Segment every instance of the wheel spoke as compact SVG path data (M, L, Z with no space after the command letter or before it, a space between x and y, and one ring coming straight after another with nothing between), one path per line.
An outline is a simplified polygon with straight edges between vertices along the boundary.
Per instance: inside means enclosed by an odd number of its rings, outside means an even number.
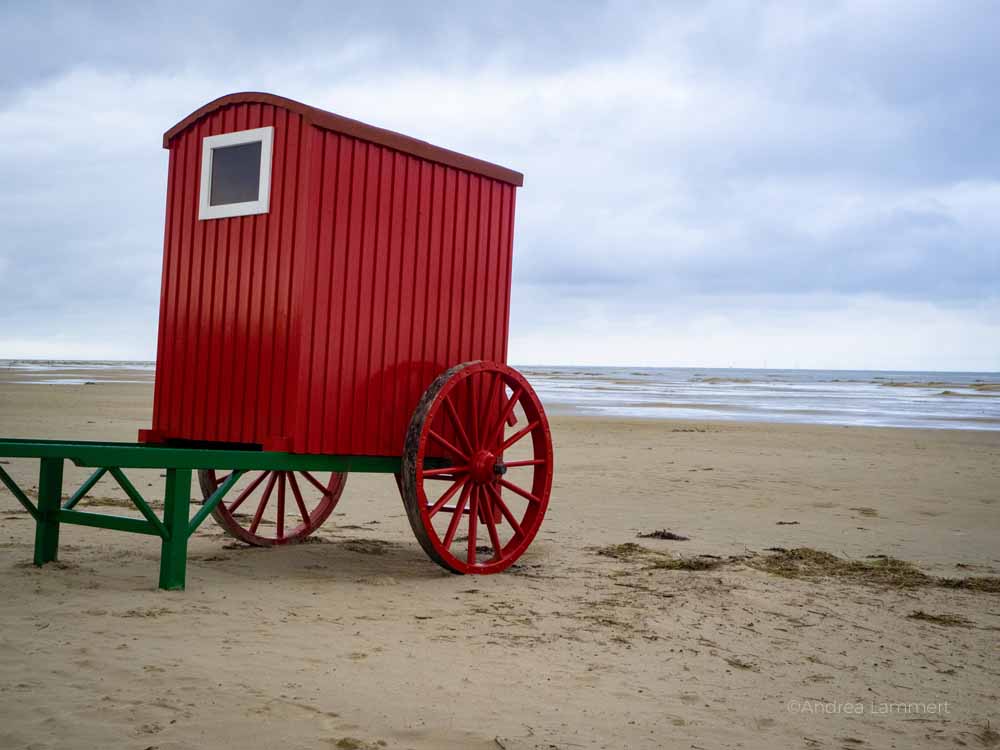
M539 420L535 420L518 432L506 440L501 447L500 452L504 451L508 449L525 436L539 426L540 422Z
M527 460L508 462L504 462L504 465L508 468L513 468L529 466L543 465L547 463L545 459L530 459L532 460Z
M494 549L496 558L500 559L502 548L499 537L493 512L492 504L489 499L488 492L482 492L482 499L484 503L484 516L491 543Z
M449 396L445 396L444 403L445 410L449 417L454 427L459 438L466 450L471 454L473 451L473 447L453 405Z
M263 515L265 509L267 505L277 478L277 473L271 473L271 475L250 527L249 530L251 534L255 534Z
M253 492L271 473L269 470L261 473L258 477L239 494L236 499L227 509L230 514L233 514L240 506Z
M467 462L470 461L470 457L457 448L438 433L432 429L428 429L428 435L436 440L440 444L461 459Z
M492 445L502 437L504 426L523 393L523 389L519 386L513 390L510 398L504 407L503 411L500 418L495 426L490 432L484 445Z
M502 498L499 491L492 485L487 485L488 490L493 494L493 502L497 504L501 512L508 522L514 532L515 536L520 536L522 533L520 525Z
M534 495L530 493L518 486L506 480L501 479L500 484L510 490L530 501L537 504L542 501Z
M479 497L479 486L474 486L472 492L469 519L467 562L471 565L475 565L477 561L477 532Z
M465 486L468 482L467 478L457 479L455 482L428 511L428 516L432 517L439 512L444 505L451 499L458 490Z
M285 545L305 540L326 520L340 499L347 474L332 473L326 487L310 474L305 481L290 471L270 469L249 473L243 478L244 471L237 470L228 474L228 478L221 485L217 477L221 470L204 469L198 472L199 483L206 501L221 488L236 484L237 477L247 483L230 494L236 498L230 503L227 497L212 509L211 514L224 530L236 539L253 546ZM249 508L251 496L255 507L240 514L235 511L245 505ZM269 520L264 520L276 495L276 506ZM298 472L305 476L308 472Z
M324 495L330 494L330 490L312 476L309 472L305 471L299 472L315 487Z
M287 472L281 472L279 480L277 515L277 536L279 539L284 538L285 500L286 490L286 478Z
M231 475L231 473L222 476L214 479L216 486L219 486L225 482Z
M443 546L445 550L449 550L455 536L465 508L471 488L471 483L466 483L463 490L458 504L456 510L448 527L445 538L443 541Z
M304 524L309 524L309 515L304 503L298 484L293 472L289 472L288 479L297 505Z

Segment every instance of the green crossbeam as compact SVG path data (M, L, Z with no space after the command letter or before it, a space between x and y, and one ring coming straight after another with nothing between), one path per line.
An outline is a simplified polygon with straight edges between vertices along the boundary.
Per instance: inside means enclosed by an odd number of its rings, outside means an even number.
M391 456L352 456L306 455L248 449L186 447L106 442L0 439L0 457L39 458L38 502L33 503L7 472L0 466L0 480L36 521L34 563L40 565L57 560L60 524L71 524L153 536L161 538L160 587L166 589L184 589L188 539L247 471L319 471L361 473L397 473L401 471L401 458ZM76 506L104 475L110 473L142 515L143 519L74 510ZM124 469L165 469L164 511L161 519L124 473ZM224 469L232 472L203 504L193 518L189 518L192 472L198 469ZM65 461L97 470L62 504L63 466ZM424 462L427 468L446 465L443 459L428 459Z
M4 469L0 466L0 479L12 494L34 519L38 521L40 516L37 508L24 493Z
M109 471L129 497L140 512L146 519L156 530L158 535L165 539L169 539L170 534L164 525L156 515L144 499L120 469L116 467L109 467Z
M210 513L214 510L228 492L245 472L241 471L234 471L216 490L203 504L201 508L190 522L188 530L189 535L193 534Z
M78 466L162 469L208 469L223 468L231 470L323 471L361 473L397 473L401 467L401 459L397 456L308 455L269 451L168 446L105 442L0 439L0 456L13 457L58 458L69 460Z
M72 510L80 501L96 484L108 470L105 466L96 470L84 483L69 499L63 506L63 510Z
M162 536L160 531L148 521L129 517L81 511L61 509L55 513L56 520L60 523L70 524L157 536Z

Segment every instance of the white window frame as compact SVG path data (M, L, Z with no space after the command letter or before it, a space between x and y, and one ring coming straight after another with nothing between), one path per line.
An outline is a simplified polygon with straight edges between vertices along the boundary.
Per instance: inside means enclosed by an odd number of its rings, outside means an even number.
M259 128L205 137L202 143L201 174L199 208L199 220L206 220L269 213L269 207L273 138L273 126ZM258 200L250 201L218 205L210 205L213 155L215 149L253 142L261 142L261 155Z

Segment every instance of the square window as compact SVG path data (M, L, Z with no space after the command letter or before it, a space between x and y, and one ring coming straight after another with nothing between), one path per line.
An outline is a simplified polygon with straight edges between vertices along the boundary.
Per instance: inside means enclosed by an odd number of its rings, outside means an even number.
M199 212L199 219L204 220L267 213L269 209L270 180L273 134L273 126L207 137L203 139Z
M261 141L255 142L213 149L210 198L209 205L214 206L259 200Z

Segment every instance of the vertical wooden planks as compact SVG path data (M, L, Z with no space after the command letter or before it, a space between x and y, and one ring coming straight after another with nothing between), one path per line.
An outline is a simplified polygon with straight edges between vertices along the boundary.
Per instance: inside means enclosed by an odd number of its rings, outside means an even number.
M264 444L276 438L291 438L296 451L368 455L398 455L415 404L431 380L449 366L473 359L505 360L509 312L510 269L515 189L512 185L308 124L299 113L267 103L242 102L214 110L171 141L154 426L169 438L212 442ZM268 214L203 221L197 219L202 137L267 125L275 127L270 207Z

